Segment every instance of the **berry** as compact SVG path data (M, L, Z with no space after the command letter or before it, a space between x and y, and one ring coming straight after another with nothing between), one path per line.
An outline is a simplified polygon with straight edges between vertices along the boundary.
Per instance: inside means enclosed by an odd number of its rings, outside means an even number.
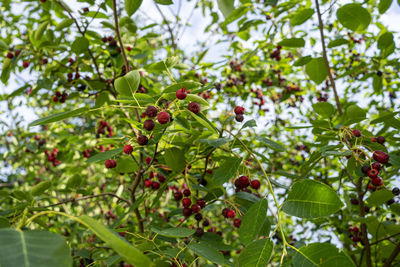
M196 203L197 204L202 208L204 208L206 205L206 201L203 199L198 199Z
M376 178L378 176L379 172L379 171L375 169L372 169L368 171L367 175L372 179Z
M187 92L185 88L184 87L176 91L176 97L181 100L185 99L187 95Z
M152 185L152 181L149 179L145 179L144 183L145 187L151 187Z
M195 213L195 218L197 221L201 221L203 217L201 213L197 213L196 215Z
M355 226L355 228L354 226L352 230L356 233L360 232L359 231L359 228Z
M153 190L156 190L160 188L160 183L156 181L152 181L152 185L151 185Z
M390 205L396 202L395 201L393 198L389 200L385 203L388 205Z
M149 119L147 120L145 120L143 124L143 128L148 131L152 131L153 130L155 126L155 122L153 120Z
M378 136L376 139L379 144L384 144L386 140L385 137L381 136Z
M115 168L117 164L115 160L111 159L107 159L109 160L106 160L104 164L105 164L105 167L109 169L111 168Z
M142 135L140 135L137 139L139 145L146 145L148 142L148 138L146 136Z
M7 58L12 59L14 56L15 55L11 52L8 52L7 54Z
M376 169L378 171L382 170L381 169L381 165L379 163L375 162L373 163L372 163L371 167L372 165L372 169Z
M373 179L372 180L372 184L375 186L381 186L383 183L382 178L378 177L377 177Z
M53 96L52 100L54 101L52 102L58 102L58 97L57 96Z
M30 63L27 61L23 61L23 67L26 68L28 67Z
M256 179L254 180L252 180L250 184L250 185L253 189L258 190L260 187L260 181Z
M359 203L357 199L354 198L350 200L351 204L356 205L360 204Z
M386 153L380 150L378 150L373 153L373 159L379 162L380 163L388 163L389 161L389 155Z
M235 211L230 209L227 213L227 217L230 218L234 218L236 215Z
M186 196L190 196L191 195L191 191L188 189L184 189L183 191L183 195Z
M158 112L156 107L152 106L147 106L145 113L147 116L151 118L156 117Z
M181 200L183 198L183 194L179 191L178 191L174 193L174 199L177 201Z
M191 205L191 200L188 198L184 198L182 201L182 205L187 208Z
M85 13L89 12L89 8L88 7L84 7L86 8L83 8L83 12Z
M146 164L150 164L152 162L152 158L150 157L146 157L145 160Z
M125 145L123 149L124 153L127 154L131 154L133 151L133 147L130 145Z
M235 227L239 228L241 224L242 220L241 222L241 219L237 218L235 218L233 223Z
M205 233L204 232L203 228L197 228L195 234L195 235L200 237L201 236Z
M398 187L394 187L392 190L392 193L395 195L399 195L400 193L400 189Z
M244 108L240 106L236 106L234 109L234 113L237 115L243 115L245 110Z
M193 213L199 213L201 209L199 205L197 204L193 204L191 207Z
M192 102L190 103L189 103L188 107L187 107L189 111L193 112L194 114L198 114L200 111L200 105L196 102Z
M210 225L210 223L208 219L204 219L203 224L204 227L206 227Z
M182 212L182 214L186 217L190 216L192 213L192 209L187 207L185 207Z
M169 122L170 120L170 116L167 112L163 111L159 113L157 117L158 122L161 124L165 124Z
M161 183L165 182L166 178L163 174L158 174L157 179L158 177L159 182L161 182Z
M367 165L363 165L365 166L362 166L361 171L365 174L367 175L369 170L371 169L371 166Z
M227 217L227 214L230 209L226 208L225 207L222 211L222 215L225 217Z
M373 142L377 142L376 138L375 137L371 137L371 141Z
M352 132L355 137L360 137L361 136L361 132L357 129L354 129Z
M131 51L132 49L132 47L128 46L126 48L127 51Z
M235 120L238 122L242 122L244 120L244 116L241 114L239 114L235 116Z
M250 182L248 177L246 176L240 176L238 179L240 188L245 188L249 186Z
M69 63L73 64L75 62L73 58L70 58L68 59Z
M361 241L361 238L357 236L353 236L352 239L353 242L357 242Z

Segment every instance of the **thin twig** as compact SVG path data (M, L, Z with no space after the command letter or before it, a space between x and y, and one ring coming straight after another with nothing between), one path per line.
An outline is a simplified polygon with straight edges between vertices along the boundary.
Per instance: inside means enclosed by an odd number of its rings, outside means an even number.
M172 29L169 23L164 14L160 8L157 3L154 2L156 8L162 17L164 22L166 25L170 34L173 49L175 52L177 47L176 44L174 34Z

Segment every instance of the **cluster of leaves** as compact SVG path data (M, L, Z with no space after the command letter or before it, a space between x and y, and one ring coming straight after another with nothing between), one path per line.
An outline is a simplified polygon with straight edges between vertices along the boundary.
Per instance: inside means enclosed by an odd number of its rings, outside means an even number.
M71 8L65 0L13 1L0 2L1 30L0 47L2 60L1 83L18 88L0 97L10 115L2 121L2 164L0 190L0 266L267 266L395 266L400 263L399 189L394 187L400 166L398 100L396 95L400 82L396 35L379 22L380 16L397 3L385 0L345 4L327 1L240 1L238 7L233 0L197 1L192 12L212 17L204 32L225 41L227 48L219 62L207 62L205 58L214 44L203 42L196 53L190 54L179 45L178 35L188 27L176 13L176 21L167 17L159 5L172 5L170 0L155 0L154 4L163 19L162 24L150 23L137 12L145 4L135 0L78 1L84 8ZM23 106L23 113L37 113L40 118L26 125L24 116L13 110Z

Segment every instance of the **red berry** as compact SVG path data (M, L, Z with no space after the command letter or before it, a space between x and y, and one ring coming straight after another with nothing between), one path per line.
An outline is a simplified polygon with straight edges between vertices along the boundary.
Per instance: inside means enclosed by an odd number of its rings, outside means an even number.
M369 170L367 175L372 179L376 178L378 176L379 172L379 171L375 169L370 169L372 170Z
M381 144L384 144L386 140L385 137L381 136L378 136L376 139L377 142Z
M381 165L379 163L376 162L372 163L371 167L372 165L372 169L375 169L379 171L381 170Z
M147 106L146 110L145 112L147 116L152 118L157 116L157 114L158 112L156 107L152 106Z
M239 228L241 224L241 219L237 218L235 218L233 223L235 227Z
M155 126L155 122L153 120L149 119L147 120L145 120L143 124L143 128L148 131L152 131L153 130Z
M201 213L197 213L196 215L195 213L195 218L197 221L201 221L203 217Z
M187 95L187 92L185 88L184 87L176 91L176 97L181 100L185 99Z
M388 163L389 161L389 155L386 153L382 151L378 150L373 153L373 159L379 162L380 163Z
M201 209L199 205L197 204L193 204L191 207L193 213L199 213Z
M146 164L150 164L152 162L152 158L150 157L146 157L145 160Z
M144 182L145 187L151 187L152 185L152 181L150 179L146 179Z
M142 146L147 144L148 142L148 138L146 136L142 135L140 135L137 139L139 145L143 145Z
M165 182L166 178L163 174L158 174L157 179L158 177L159 182L161 182L161 183Z
M378 177L377 177L373 179L372 180L372 184L375 186L381 186L383 183L382 178Z
M370 165L364 165L363 167L362 165L361 171L365 174L367 175L368 171L372 168L371 167Z
M160 183L156 181L152 181L152 185L151 185L153 190L156 190L160 188Z
M86 8L83 8L83 12L85 13L89 12L89 8L88 7L84 7Z
M127 51L131 51L132 49L132 47L128 46L126 48Z
M243 115L245 111L245 110L244 108L240 106L236 106L234 109L234 113L237 115L240 115L238 114Z
M360 137L361 136L361 132L357 129L354 129L352 132L355 137Z
M125 145L123 149L124 153L127 154L131 154L133 151L133 147L130 145Z
M204 234L204 229L202 228L197 228L195 232L195 235L200 237L201 236Z
M30 62L26 61L23 61L23 67L26 68L29 66Z
M7 54L7 58L12 59L14 56L15 55L11 52L8 52Z
M191 191L188 189L184 189L183 191L183 195L186 196L190 196L191 195Z
M112 159L107 159L109 160L106 160L104 164L105 164L105 167L109 169L111 168L115 168L117 164L116 165L116 161Z
M196 203L202 208L204 208L206 205L206 201L203 199L198 199Z
M356 233L359 232L359 228L355 226L355 228L354 226L352 230Z
M258 190L260 187L260 181L256 179L254 180L252 180L250 184L250 185L253 189Z
M371 141L373 142L377 142L376 138L375 137L371 137Z
M181 200L183 198L183 194L179 191L178 191L174 193L174 199L177 201Z
M191 200L188 198L184 198L182 201L182 205L185 207L189 207L191 204Z
M163 111L159 113L157 117L158 122L161 124L165 124L169 122L170 120L170 116L167 112Z
M222 215L225 217L227 217L227 214L230 209L228 208L224 208L222 211Z
M234 218L236 215L235 211L231 209L227 212L227 217L230 218Z
M195 114L198 114L200 111L200 105L196 102L192 102L188 105L187 109L188 107L188 111L189 110Z
M73 64L75 62L73 58L70 58L68 59L69 63Z
M52 100L54 101L52 102L58 102L58 97L57 96L53 96Z
M235 120L238 122L242 122L244 120L244 116L241 114L239 114L235 116Z
M187 217L191 215L192 213L192 209L188 207L185 207L182 212L185 217Z
M238 179L239 187L241 188L245 188L249 186L250 182L248 177L246 176L240 176Z

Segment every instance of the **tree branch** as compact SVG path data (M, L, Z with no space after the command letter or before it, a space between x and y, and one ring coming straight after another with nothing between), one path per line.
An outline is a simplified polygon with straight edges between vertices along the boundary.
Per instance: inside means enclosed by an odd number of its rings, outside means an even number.
M393 261L397 256L400 252L400 243L398 243L396 247L391 254L384 264L383 267L388 267L392 266L391 264Z
M370 244L369 242L366 224L362 222L361 227L362 238L364 244L364 248L366 252L366 261L367 267L372 267L371 252ZM361 177L358 179L357 186L358 199L359 205L359 209L360 217L365 217L365 208L363 199L362 184L363 178ZM361 256L360 261L362 264L362 258Z
M175 39L172 28L171 29L170 25L165 16L160 8L157 3L154 3L158 11L162 17L164 22L166 25L168 29L168 31L170 34L173 50L176 51L177 46L175 40Z

